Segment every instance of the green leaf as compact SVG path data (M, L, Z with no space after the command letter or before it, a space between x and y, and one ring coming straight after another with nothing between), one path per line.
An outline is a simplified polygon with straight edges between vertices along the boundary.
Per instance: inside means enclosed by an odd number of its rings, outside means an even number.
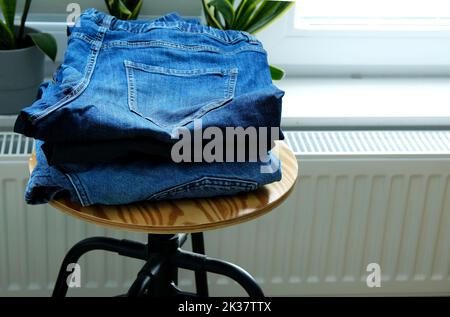
M258 9L249 22L244 28L244 30L250 33L255 33L261 30L266 27L284 14L288 10L293 6L293 2L281 2L267 1L262 4Z
M231 26L233 23L234 18L234 14L235 14L233 6L226 0L213 0L209 2L209 5L214 7L214 8L220 12L224 19L226 27L227 26Z
M57 44L55 38L51 35L47 33L42 33L36 32L38 33L28 33L28 34L37 47L46 55L52 60L55 61L57 53Z
M26 0L24 6L20 23L18 36L17 37L18 47L22 46L23 38L25 30L25 24L28 16L31 3L32 0Z
M280 80L284 77L285 73L282 69L272 65L269 65L271 76L273 80Z
M214 9L210 6L209 5L208 0L202 0L202 4L205 16L206 21L209 26L215 27L223 30L224 28L220 23L214 16Z
M140 12L143 2L143 0L122 0L122 1L125 6L131 13L130 15L127 15L126 19L131 20L136 20Z
M249 22L250 18L254 13L257 6L264 0L242 0L238 7L233 27L231 28L238 30L242 30L245 25Z
M131 19L136 20L139 15L141 8L142 8L143 0L140 0L136 5L132 11L132 14L130 18Z
M279 2L271 1L264 0L259 6L248 21L247 22L243 28L244 30L248 30L251 26L257 23L260 23L262 19L266 17L271 15L279 4Z
M16 9L16 4L17 6L16 0L0 0L0 7L1 7L4 19L5 19L6 25L10 30L14 30L14 21Z
M125 3L121 0L105 0L106 5L108 8L109 14L116 17L117 18L123 20L128 20L132 18L133 14ZM129 6L131 7L130 3Z
M122 0L117 0L113 3L115 4L114 8L116 11L120 19L128 20L132 13L123 2Z
M3 49L13 49L16 47L15 38L13 32L8 28L4 22L0 20L0 48Z
M236 11L236 16L238 15L240 10L242 10L242 7L246 5L246 3L250 0L241 0L235 11Z
M222 22L223 20L221 16L220 12L217 8L213 7L210 8L214 11L213 12L214 17L222 26Z
M107 7L108 11L112 16L112 7L114 0L105 0L105 4Z

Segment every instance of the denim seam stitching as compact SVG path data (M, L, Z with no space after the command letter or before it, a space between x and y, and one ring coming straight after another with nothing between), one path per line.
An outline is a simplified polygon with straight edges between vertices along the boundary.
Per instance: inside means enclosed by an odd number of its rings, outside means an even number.
M147 200L149 199L156 198L160 198L169 195L192 192L191 191L197 187L201 187L201 189L237 189L245 191L254 190L255 188L254 186L248 185L239 185L233 184L235 185L209 184L195 183L194 183L182 188L173 189L166 192L164 192L160 194L159 193L149 197Z
M234 68L228 71L216 69L195 70L197 71L189 70L185 71L169 69L160 67L153 67L150 65L140 64L125 60L124 63L127 74L128 88L128 101L130 110L140 116L163 128L167 128L171 124L164 124L157 122L148 116L140 112L136 105L136 99L137 97L134 73L132 69L144 71L149 71L153 73L156 71L160 74L165 74L174 75L173 72L177 72L179 74L183 73L186 75L192 75L215 74L219 73L224 76L229 75L228 81L224 88L224 95L223 99L212 101L201 108L192 116L186 118L177 123L178 126L184 126L190 122L203 116L208 112L218 108L224 105L234 97L234 94L238 69Z
M189 29L181 27L188 25L185 23L175 22L173 26L165 24L161 25L157 25L155 24L150 27L147 31L154 29L176 29L182 32L190 33L195 34L201 34L215 39L223 43L228 44L232 44L240 41L241 40L248 40L248 36L244 34L241 36L237 36L228 41L224 38L214 34L211 30L211 28L207 30L206 29L198 30L194 30L190 27ZM142 28L136 30L120 27L122 26L117 26L113 29L129 32L136 34L143 33Z
M139 27L141 28L132 29L120 26L121 25L114 25L114 27L109 30L114 31L116 30L128 32L136 34L145 33L155 29L167 29L171 30L176 29L182 31L184 31L176 24L172 25L174 26L169 25L165 24L166 25L160 24L162 25L155 25L157 24L151 25L147 25L148 29L144 31L143 30L144 24ZM174 22L168 22L171 23L176 23Z
M125 60L124 62L127 75L128 97L128 104L129 108L131 111L139 116L144 118L150 121L156 125L160 126L157 122L148 117L147 117L142 113L140 113L138 108L137 107L136 103L137 95L137 90L135 80L134 71L137 68L129 67L128 64L130 62Z
M241 47L232 51L228 52L212 46L202 45L187 45L162 41L144 41L136 42L116 41L115 41L102 45L102 49L110 49L116 47L140 48L153 47L165 47L183 50L188 51L195 51L193 52L201 51L205 51L223 54L224 55L231 55L245 51L250 51L257 52L265 54L267 53L265 49L261 47L255 47L247 46Z
M147 200L154 198L160 198L166 196L170 194L176 194L184 192L189 192L193 188L197 186L197 184L203 188L209 187L210 188L214 188L214 186L220 186L229 188L231 187L244 190L252 190L256 189L258 183L254 182L249 184L236 184L232 186L231 185L209 184L200 184L204 181L202 180L197 180L199 181L194 181L186 184L180 185L179 186L164 190L164 191L154 194L147 198Z
M46 116L62 107L69 102L78 97L82 94L89 84L93 74L98 56L100 51L107 29L101 26L97 35L97 38L93 45L90 57L88 63L86 67L85 74L83 80L73 89L71 93L52 106L48 108L42 113L38 115L31 116L32 123L36 122Z
M183 21L155 21L145 24L140 25L140 27L132 28L123 27L119 24L115 24L118 20L106 15L100 16L97 14L87 15L87 19L92 18L96 24L106 27L110 30L120 30L136 34L148 32L153 29L176 29L182 32L200 34L216 39L221 42L228 44L237 42L242 40L255 43L260 43L254 36L247 32L243 31L234 31L228 32L204 25L198 24L192 24L191 22Z
M84 199L86 203L86 205L91 205L91 199L89 198L88 191L87 192L86 188L79 177L75 174L73 176L77 181L82 191L82 196Z
M183 126L194 120L204 116L207 113L223 106L231 100L234 96L236 81L238 70L237 68L232 68L227 74L229 77L227 85L225 85L224 94L224 99L217 101L211 103L204 106L192 116L183 120L178 124L181 126Z
M226 104L227 102L231 100L231 97L226 97L223 99L211 102L207 104L200 109L193 115L187 118L186 118L178 123L178 126L184 126L188 124L194 120L198 119L202 117L207 113ZM165 125L162 127L167 127L170 125Z
M128 92L128 101L129 109L134 113L141 117L146 119L159 126L159 124L150 118L145 116L144 114L139 112L139 110L136 105L137 91L135 80L134 72L136 69L132 67L128 67L127 62L129 61L124 61L127 74Z
M219 100L213 101L212 101L208 104L207 104L200 109L191 116L186 118L178 123L179 126L184 126L189 123L196 119L197 119L203 116L208 112L212 110L220 107L229 101L232 97L233 96L227 95L227 93L230 89L231 79L232 78L231 74L227 73L228 77L229 75L228 81L224 88L224 98ZM167 127L170 125L163 125L163 127Z
M188 76L201 75L214 74L227 75L227 71L222 70L224 69L214 68L197 69L189 70L184 70L174 69L163 67L137 63L131 61L125 60L124 62L127 67L132 68L146 72L171 75L178 76L176 75L183 76Z
M224 188L237 188L245 190L250 190L254 188L255 188L256 184L240 184L234 183L236 184L230 184L212 183L210 184L206 183L202 180L198 181L182 185L182 187L170 189L169 192L172 193L188 192L189 191L196 187L209 188L215 188L219 187Z
M228 87L227 96L227 98L230 98L234 96L235 89L237 80L238 73L238 69L237 68L233 68L230 72L230 79Z
M225 39L210 32L206 31L187 31L180 28L179 29L183 32L185 32L197 34L201 34L215 39L219 41L220 42L227 44L233 44L243 40L245 41L245 38L242 38L236 37L229 41L228 41Z
M186 187L193 187L202 185L206 185L211 186L211 185L226 186L231 186L231 184L225 184L228 183L234 183L235 188L236 187L249 188L253 188L257 183L253 181L249 181L245 180L217 177L213 177L207 176L194 181L184 184L183 184L170 188L176 192L182 191L181 190Z
M135 90L136 92L135 84L135 80L134 73L132 69L128 67L126 67L126 60L125 63L125 68L127 76L128 88L128 99L129 107L133 112L137 112L136 105L135 106L136 95Z
M257 182L253 181L238 179L232 178L212 177L206 176L199 179L183 184L172 187L151 195L145 200L147 200L164 196L168 194L174 193L178 193L182 192L187 186L191 188L197 186L194 184L200 184L203 182L210 180L214 183L212 184L201 185L203 186L215 186L214 182L215 180L219 182L223 181L228 182L235 182L236 185L234 187L240 188L244 190L253 190L257 188ZM220 186L226 186L225 184Z
M95 44L96 39L92 38L92 37L82 33L78 32L72 32L72 33L69 38L70 39L78 39L83 40L89 43L90 44Z
M75 181L69 174L65 173L64 175L68 178L74 189L77 195L80 202L83 207L88 205L89 204L89 200L84 189L84 188L78 178L76 182ZM76 184L77 182L81 188L78 188ZM79 191L82 190L83 190L83 192ZM76 177L75 174L74 177Z

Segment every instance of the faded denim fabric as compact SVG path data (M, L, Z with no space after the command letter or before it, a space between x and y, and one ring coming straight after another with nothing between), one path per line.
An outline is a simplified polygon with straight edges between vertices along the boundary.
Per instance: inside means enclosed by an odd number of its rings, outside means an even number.
M88 8L81 16L78 25L71 29L64 61L55 74L54 81L42 86L42 96L31 106L22 110L16 122L15 131L53 144L82 143L92 141L141 138L150 138L171 144L177 141L171 138L172 129L183 126L193 131L193 120L202 118L203 127L279 127L281 116L281 100L284 93L272 84L266 53L259 41L250 34L237 31L223 31L196 23L187 22L176 14L170 14L157 20L143 21L123 21Z
M281 100L284 93L272 84L266 53L259 41L251 35L244 32L219 30L202 25L196 21L184 20L176 14L170 14L155 20L121 21L90 8L83 13L78 24L69 30L68 48L63 63L55 73L52 81L41 85L38 98L34 104L22 110L16 122L15 131L40 140L36 144L38 164L31 176L24 196L29 204L44 203L61 195L68 195L72 201L85 206L95 204L123 204L137 201L218 196L253 190L261 186L281 179L280 167L272 173L260 173L263 165L281 166L279 160L270 153L270 162L212 163L177 163L156 158L123 156L112 162L79 163L50 166L42 149L43 141L46 145L95 143L104 141L146 139L169 144L176 142L172 137L173 130L182 126L194 131L193 119L202 119L202 127L279 127L281 116Z

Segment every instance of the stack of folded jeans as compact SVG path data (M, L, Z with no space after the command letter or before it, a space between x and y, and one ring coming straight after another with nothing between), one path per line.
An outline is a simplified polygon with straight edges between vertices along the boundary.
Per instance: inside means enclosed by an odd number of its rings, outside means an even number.
M95 204L124 204L139 201L232 195L240 192L253 190L261 186L281 179L280 163L270 150L280 125L282 91L272 84L266 53L259 41L248 33L236 31L224 31L202 25L195 20L185 20L175 13L153 20L123 21L89 8L74 26L68 29L68 46L63 62L56 71L52 81L42 84L36 102L21 111L15 125L15 131L36 139L37 165L30 178L25 195L26 201L31 204L43 203L64 196L84 206ZM249 133L241 140L221 138L215 140L221 149L212 152L217 159L211 161L202 156L207 142L196 144L197 133L209 139L221 132L225 135L230 127L252 128L256 133L256 139ZM176 161L173 151L180 143L180 135L189 140L190 148L184 147L180 155L191 160ZM252 160L251 149L265 152L266 156ZM233 153L243 148L247 149L242 157ZM271 172L263 171L266 166L272 166Z

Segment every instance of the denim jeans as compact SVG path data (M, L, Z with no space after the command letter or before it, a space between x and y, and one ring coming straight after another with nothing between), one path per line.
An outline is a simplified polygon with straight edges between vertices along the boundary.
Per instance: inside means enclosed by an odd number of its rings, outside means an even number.
M42 150L42 141L36 141L36 149L37 165L33 171L27 186L25 194L25 201L30 204L39 204L63 196L68 196L71 201L86 206L96 204L114 205L131 203L136 201L207 197L236 194L242 192L252 191L265 184L281 180L280 160L269 152L269 163L276 168L273 173L261 173L261 167L267 165L261 162L207 163L175 163L169 160L129 159L123 159L113 162L98 164L67 164L62 168L48 165L46 158Z
M272 84L266 52L259 41L248 33L237 31L223 31L183 19L176 14L170 14L159 19L147 21L122 21L89 8L81 15L80 20L71 30L64 62L55 73L52 81L41 86L39 99L32 105L21 111L15 125L16 132L48 142L48 147L55 147L63 143L67 152L69 144L95 144L117 140L149 139L171 145L177 141L171 137L175 128L184 127L194 131L194 119L201 119L203 128L211 127L279 127L281 116L281 103L284 93Z
M170 14L159 19L147 21L122 21L98 12L92 8L83 13L78 24L71 28L63 64L57 70L52 81L41 85L38 98L34 104L22 110L16 121L15 131L37 139L36 150L38 163L30 178L25 195L26 201L31 204L43 203L66 194L71 200L84 206L95 204L124 204L144 200L174 199L230 195L255 189L261 186L281 179L280 162L270 153L269 162L197 163L176 163L171 160L148 156L116 156L110 162L76 162L50 166L42 147L51 147L90 144L113 144L120 141L147 140L164 144L174 144L173 131L181 127L194 131L194 120L202 119L203 128L216 127L223 129L227 127L279 127L281 115L281 100L284 93L272 84L266 53L261 44L251 34L235 31L223 31L185 20L175 14ZM269 164L276 169L271 173L262 173L261 168ZM101 147L91 147L92 152Z

